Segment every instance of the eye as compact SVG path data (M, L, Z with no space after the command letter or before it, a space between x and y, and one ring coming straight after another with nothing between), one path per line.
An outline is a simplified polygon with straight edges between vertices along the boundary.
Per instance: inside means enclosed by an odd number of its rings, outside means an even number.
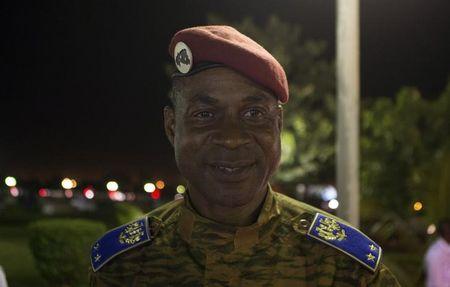
M263 116L263 112L256 108L251 108L247 110L243 114L245 118L251 119L255 119L259 118Z
M213 118L214 116L214 114L208 111L202 111L197 113L196 114L195 112L194 117L202 119L206 119Z

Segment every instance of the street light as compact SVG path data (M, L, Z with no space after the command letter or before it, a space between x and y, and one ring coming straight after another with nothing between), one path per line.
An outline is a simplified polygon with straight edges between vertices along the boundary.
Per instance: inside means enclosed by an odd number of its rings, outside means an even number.
M15 187L17 184L17 182L15 178L11 176L7 176L9 177L6 177L4 181L7 186L10 187Z
M165 186L165 182L162 180L158 180L156 183L156 187L159 189L163 189Z
M151 183L147 183L144 185L144 189L147 193L151 193L154 192L156 188L155 184Z
M186 189L183 185L178 185L176 189L177 193L181 194L185 193Z
M331 199L328 204L328 207L331 209L337 209L339 205L339 201L335 199Z
M64 178L61 182L61 186L65 189L71 189L73 188L73 184L72 180L68 178Z
M423 206L423 204L419 201L418 201L414 203L413 208L415 211L419 211L422 210Z
M114 192L118 190L119 188L119 186L117 182L113 181L109 181L108 183L107 181L106 187L108 191L112 191Z
M71 179L72 187L72 188L76 188L78 183L77 182L75 179Z

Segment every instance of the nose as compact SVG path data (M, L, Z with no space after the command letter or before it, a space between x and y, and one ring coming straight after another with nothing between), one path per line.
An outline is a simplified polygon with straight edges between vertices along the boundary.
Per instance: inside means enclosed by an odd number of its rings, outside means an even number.
M239 121L234 121L230 120L223 123L219 130L214 134L212 138L212 142L217 145L224 147L227 149L233 150L250 143L250 137L248 133L247 133L242 125L240 125Z

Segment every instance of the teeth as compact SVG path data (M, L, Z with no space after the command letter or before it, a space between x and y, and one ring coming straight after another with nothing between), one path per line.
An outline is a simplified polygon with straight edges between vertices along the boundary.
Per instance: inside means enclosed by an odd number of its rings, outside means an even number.
M239 169L239 167L233 168L226 167L220 166L217 167L217 168L222 171L229 172L233 172Z

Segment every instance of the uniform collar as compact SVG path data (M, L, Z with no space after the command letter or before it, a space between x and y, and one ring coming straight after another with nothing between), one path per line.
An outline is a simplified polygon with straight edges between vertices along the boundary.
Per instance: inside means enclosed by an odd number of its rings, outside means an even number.
M177 230L182 239L191 245L208 246L226 245L233 242L234 249L244 249L249 248L255 245L263 234L261 234L261 228L265 225L273 218L279 215L280 211L273 191L270 185L268 185L267 193L261 210L256 222L250 226L240 227L232 226L219 223L204 217L197 213L190 202L188 193L185 197L184 204L181 209L181 213L178 222Z

